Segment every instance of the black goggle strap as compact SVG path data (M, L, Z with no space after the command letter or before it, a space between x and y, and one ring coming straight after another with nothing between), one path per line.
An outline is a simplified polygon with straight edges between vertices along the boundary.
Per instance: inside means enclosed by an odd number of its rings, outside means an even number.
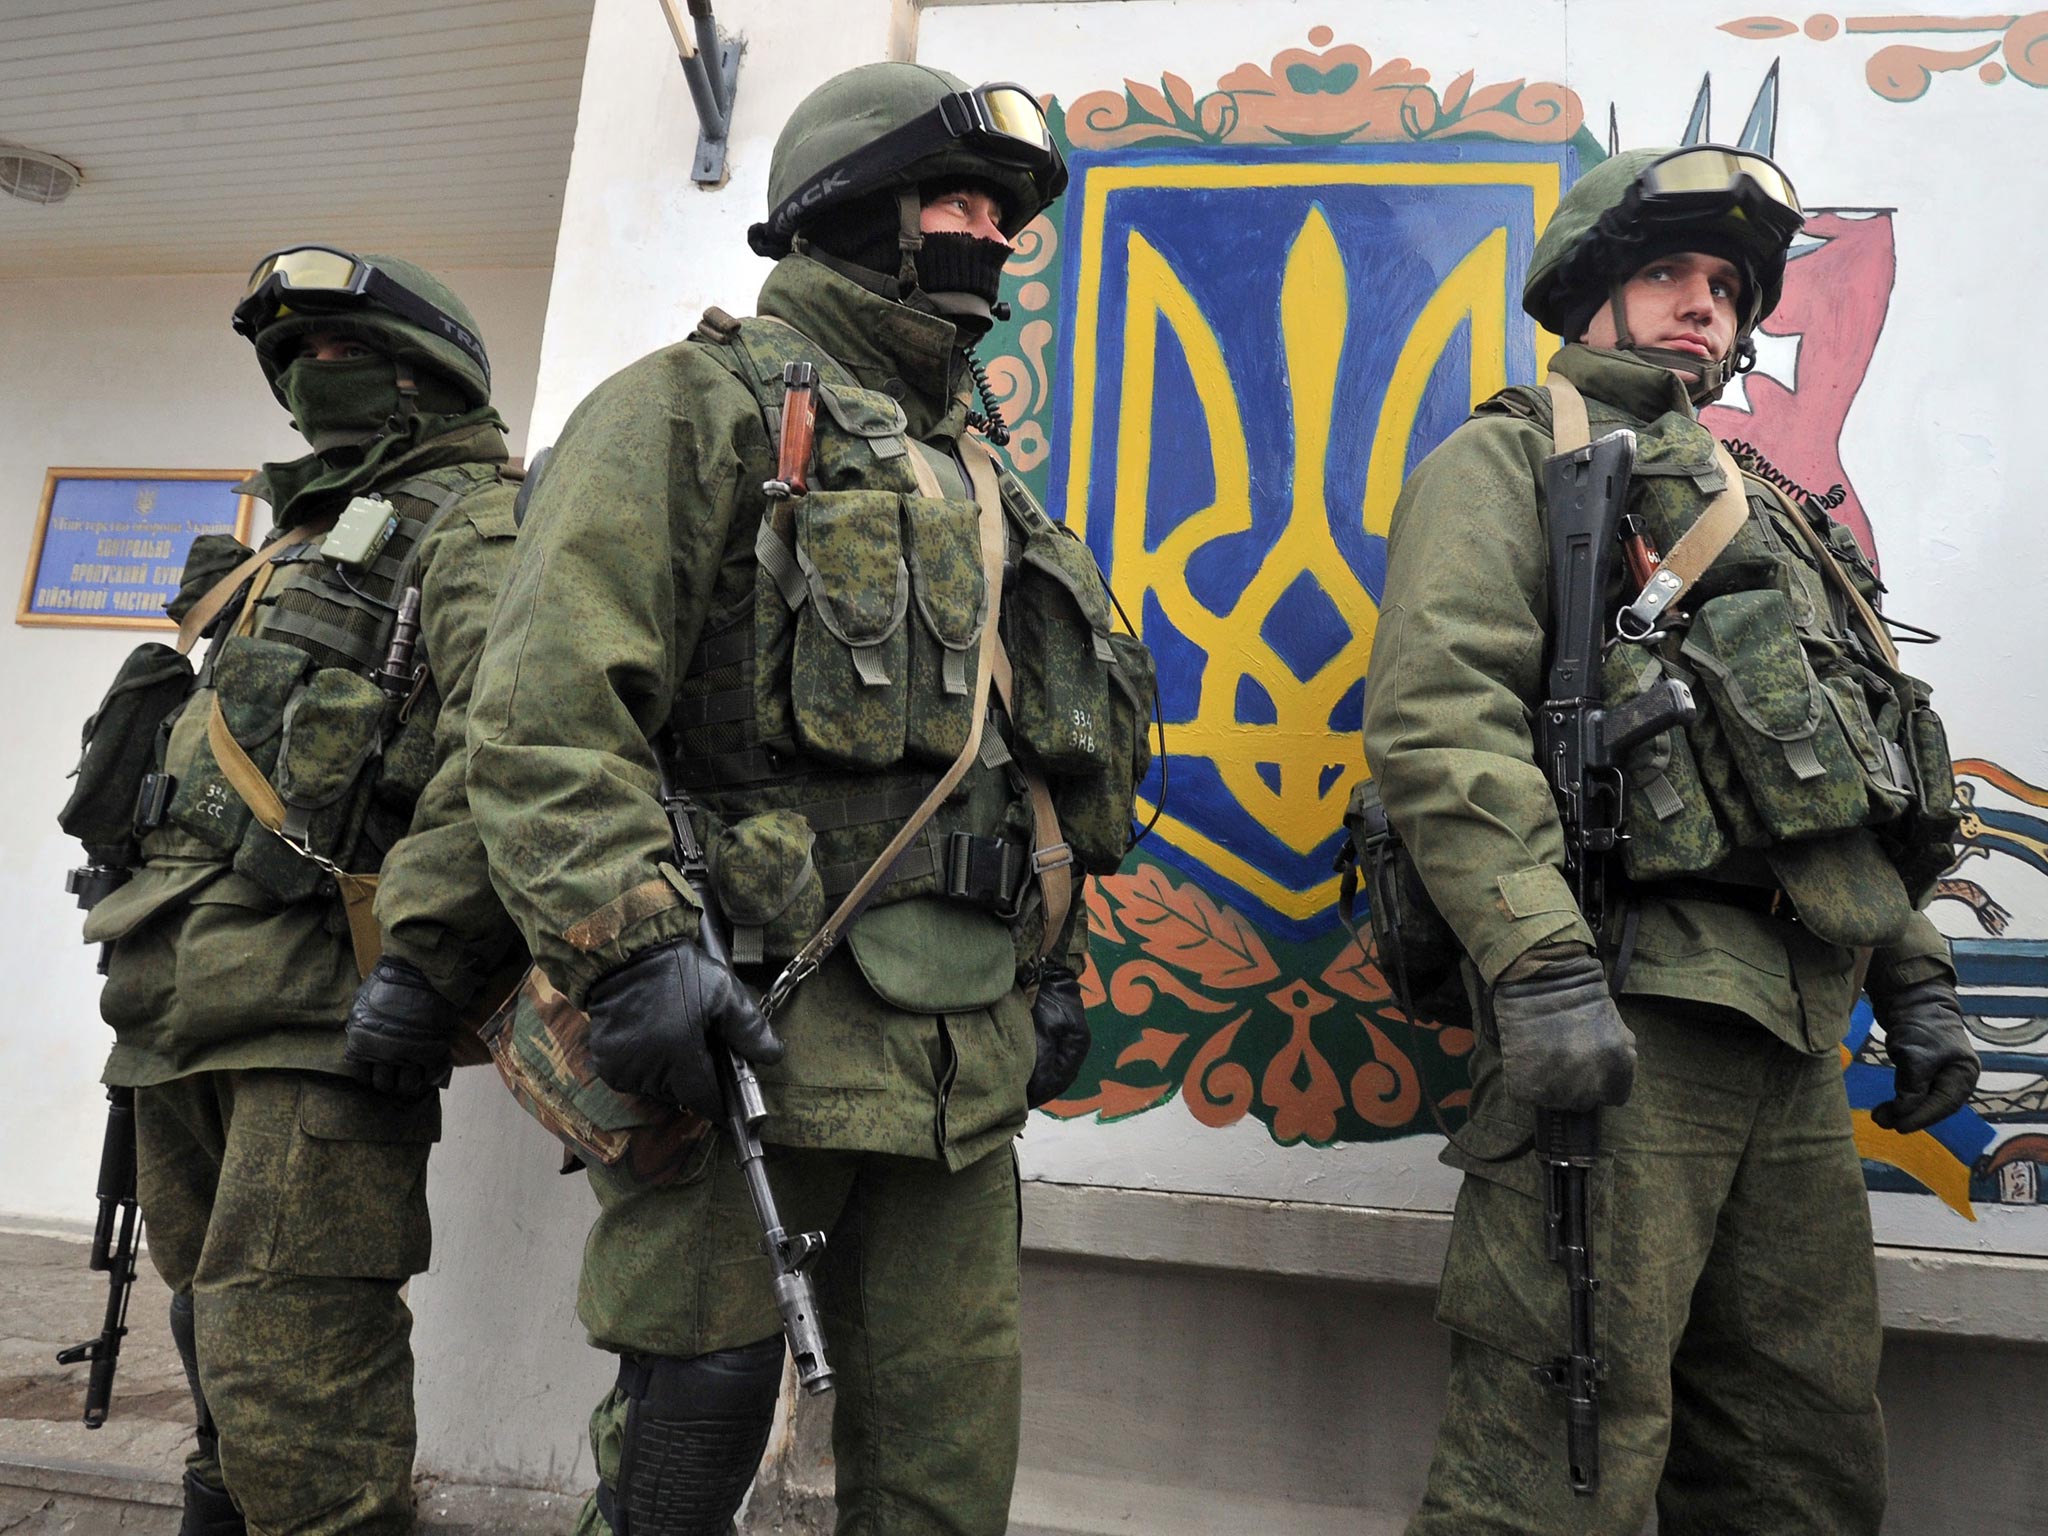
M275 253L256 266L251 289L233 313L234 330L250 339L289 308L285 295L296 301L296 313L342 313L372 304L423 327L453 344L476 362L488 382L491 368L482 341L447 313L370 264L343 252L333 251L354 264L346 285L320 286L295 284L276 259L294 252ZM328 250L324 247L298 248Z
M938 106L828 166L777 209L768 223L771 236L787 241L800 221L840 200L848 189L874 185L902 167L921 161L955 143L965 143L999 163L1016 166L1030 172L1046 202L1063 190L1067 181L1064 161L1048 130L1042 141L1023 139L992 126L992 116L978 103L979 91L949 95Z

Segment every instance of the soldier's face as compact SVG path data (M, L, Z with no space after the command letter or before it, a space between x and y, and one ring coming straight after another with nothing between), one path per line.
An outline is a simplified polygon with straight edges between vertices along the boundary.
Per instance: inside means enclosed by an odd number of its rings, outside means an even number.
M1011 243L1000 228L1003 211L1001 204L986 191L965 188L942 193L923 205L920 228L926 233L951 232L965 233L1009 247Z
M300 358L323 362L345 361L374 356L376 350L358 340L331 332L311 332L301 340L298 353Z
M1640 269L1621 288L1629 329L1635 345L1698 355L1704 362L1727 358L1736 336L1741 279L1739 268L1725 258L1696 252L1681 252L1657 258ZM1613 347L1619 339L1610 304L1599 307L1582 339L1592 347Z

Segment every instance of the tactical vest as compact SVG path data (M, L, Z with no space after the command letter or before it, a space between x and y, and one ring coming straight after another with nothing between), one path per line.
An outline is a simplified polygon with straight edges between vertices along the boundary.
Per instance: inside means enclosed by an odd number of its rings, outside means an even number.
M692 339L756 397L772 444L780 439L784 364L804 360L817 368L819 412L808 494L784 504L787 539L766 512L755 544L758 566L752 599L710 616L679 685L667 731L670 773L710 815L703 834L719 895L735 925L735 959L787 958L861 876L964 748L972 722L974 662L989 605L979 556L978 509L948 450L911 442L900 404L867 388L796 329L766 318L733 321L714 310ZM1003 636L1013 663L1014 717L1005 730L985 730L977 762L889 874L875 907L935 893L988 910L1009 926L1020 960L1035 951L1044 922L1029 881L1033 822L1013 753L1044 774L1075 862L1084 873L1113 871L1129 848L1131 795L1149 764L1150 656L1138 641L1113 631L1111 606L1093 556L1005 473L1000 480L1010 554L1001 606ZM918 455L944 495L921 493Z
M1609 707L1632 700L1665 676L1685 681L1701 706L1695 722L1640 743L1627 758L1622 872L1636 882L1702 877L1764 886L1783 881L1816 931L1840 942L1881 943L1886 925L1901 924L1953 860L1958 817L1946 738L1925 683L1904 673L1856 623L1790 519L1804 518L1866 601L1873 604L1881 588L1850 531L1817 508L1797 508L1772 486L1744 477L1750 514L1649 644L1612 644L1603 665L1603 697ZM1727 483L1707 428L1679 411L1639 424L1588 398L1593 434L1628 425L1638 439L1629 502L1656 550L1669 552ZM1480 407L1479 414L1514 414L1550 427L1550 405L1544 391L1516 385ZM1620 572L1612 598L1618 607L1635 595Z
M252 613L230 610L184 704L163 722L156 757L169 794L152 813L145 795L136 829L145 859L201 856L229 863L280 903L304 901L328 891L330 871L373 871L410 823L413 807L433 772L438 693L427 676L410 702L390 696L373 679L386 660L402 594L416 583L421 545L456 503L498 478L496 466L473 463L437 468L377 492L394 508L393 528L375 557L361 568L345 568L321 559L322 535L278 554ZM207 729L217 700L228 731L285 804L283 838L259 823L217 758ZM422 641L415 660L427 661Z

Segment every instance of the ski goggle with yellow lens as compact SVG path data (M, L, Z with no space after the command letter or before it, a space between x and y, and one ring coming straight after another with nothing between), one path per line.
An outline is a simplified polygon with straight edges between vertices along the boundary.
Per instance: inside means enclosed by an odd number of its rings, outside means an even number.
M336 248L300 245L266 255L251 272L243 297L233 312L233 329L250 340L276 320L291 315L331 314L346 315L373 306L416 324L456 346L473 359L488 381L491 368L482 341L451 315L364 259Z
M964 92L949 93L927 112L830 165L785 200L766 224L766 233L778 244L786 243L802 221L831 206L886 182L897 171L957 147L998 165L1017 168L1031 177L1042 206L1058 197L1068 184L1068 170L1037 100L1019 84L995 81Z
M1791 182L1773 161L1756 152L1710 145L1681 148L1651 163L1636 181L1636 211L1648 220L1681 219L1738 209L1787 239L1804 223L1803 209Z

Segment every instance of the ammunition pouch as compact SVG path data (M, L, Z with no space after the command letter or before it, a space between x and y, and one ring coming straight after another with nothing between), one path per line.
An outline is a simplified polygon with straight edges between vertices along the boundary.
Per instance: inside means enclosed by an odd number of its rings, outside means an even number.
M766 812L789 812L816 837L809 854L828 905L844 898L965 747L974 724L973 681L990 609L976 502L945 481L909 442L901 406L865 388L788 325L759 319L710 325L695 339L759 401L769 442L780 434L783 364L803 360L816 367L819 406L806 495L770 502L753 540L757 569L752 597L709 616L679 687L667 722L669 774L711 818L705 846ZM1144 730L1153 690L1150 656L1136 640L1109 634L1110 603L1087 547L1060 531L1012 480L998 480L1016 573L1006 580L1001 610L1014 681L1011 740L986 729L977 761L890 871L872 906L940 894L1003 918L1023 948L1043 936L1038 903L1029 900L1028 848L1065 841L1084 871L1114 870L1129 847L1131 790L1151 761ZM786 852L758 867L718 854L720 898L734 916L740 952L783 957L808 903L780 883L795 867ZM1045 769L1057 835L1035 825L1020 765Z
M1019 756L1044 771L1064 835L1083 874L1115 873L1133 842L1132 799L1152 764L1150 725L1156 702L1156 667L1150 651L1137 637L1113 629L1113 607L1098 567L1084 542L1006 486L1005 507L1026 538L1014 581L1004 596L1006 641L1013 668L1012 706Z
M1626 785L1622 861L1626 875L1633 881L1653 881L1716 867L1733 851L1733 844L1715 814L1688 731L1680 725L1650 737L1631 750L1622 766ZM1651 647L1616 645L1609 648L1603 663L1603 693L1610 709L1640 697L1669 676L1691 685L1695 679Z
M731 825L700 829L700 840L707 853L711 882L720 906L731 926L730 951L734 964L758 964L770 957L783 960L795 954L826 918L826 893L814 856L816 835L807 821L795 810L777 809L748 816Z

